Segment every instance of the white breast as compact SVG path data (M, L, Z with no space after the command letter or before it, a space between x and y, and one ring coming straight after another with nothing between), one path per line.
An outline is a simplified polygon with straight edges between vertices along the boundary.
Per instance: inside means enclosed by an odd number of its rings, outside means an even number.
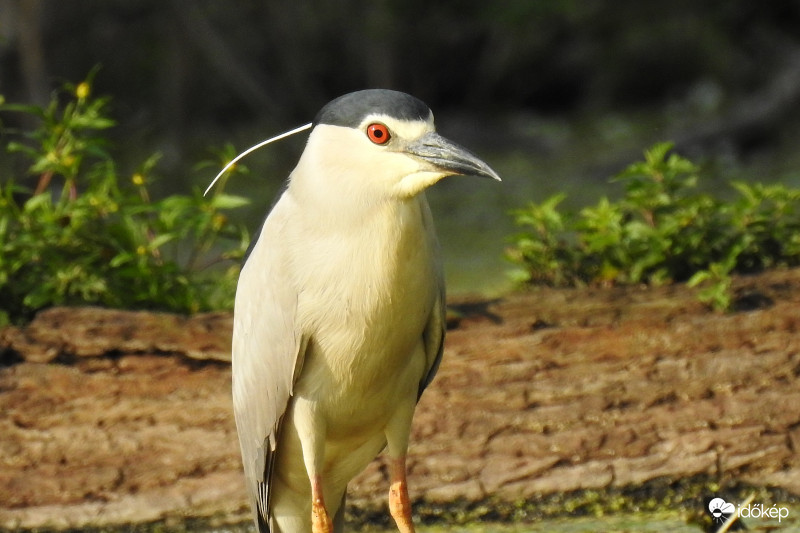
M314 236L305 242L295 242L306 265L294 271L306 273L296 279L297 286L303 288L298 297L298 323L310 340L299 389L312 394L314 387L323 390L330 397L319 400L337 403L337 398L346 398L349 403L372 399L399 378L418 344L438 293L437 280L438 250L425 212L428 208L423 196L403 202L388 202L368 212L360 224L346 228L333 225L319 227L317 231L303 233ZM314 262L313 268L309 268L308 261Z

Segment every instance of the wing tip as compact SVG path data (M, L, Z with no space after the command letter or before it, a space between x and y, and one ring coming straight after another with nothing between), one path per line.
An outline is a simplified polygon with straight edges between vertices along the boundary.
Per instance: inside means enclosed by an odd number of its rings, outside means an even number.
M256 514L256 530L260 533L272 533L269 523L269 520L263 516L259 510Z

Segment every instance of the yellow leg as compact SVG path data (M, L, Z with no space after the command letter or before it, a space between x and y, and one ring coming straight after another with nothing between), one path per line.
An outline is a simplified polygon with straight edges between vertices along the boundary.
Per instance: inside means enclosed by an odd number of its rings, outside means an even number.
M315 475L312 484L312 507L311 511L312 515L312 533L333 533L333 526L325 506L322 490L321 478Z
M390 512L398 528L401 533L415 533L415 529L413 524L407 486L405 456L397 458L390 458L390 483L389 504Z

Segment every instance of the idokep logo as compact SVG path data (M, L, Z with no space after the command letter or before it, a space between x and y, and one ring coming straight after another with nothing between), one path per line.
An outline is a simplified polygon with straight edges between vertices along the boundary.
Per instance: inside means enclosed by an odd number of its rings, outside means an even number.
M789 514L789 509L785 507L778 507L776 503L770 507L766 507L761 504L752 504L739 507L739 516L743 518L777 519L780 524L782 519L787 518Z
M776 503L770 507L766 507L759 503L753 504L750 503L753 497L751 496L739 507L738 512L736 506L718 497L711 499L708 504L708 511L712 517L712 521L716 524L724 524L729 520L734 519L735 514L740 518L767 519L777 519L779 523L789 515L789 509L785 507L778 507Z
M736 508L734 504L727 502L721 498L713 498L708 505L708 512L711 514L713 523L721 524L727 521L736 512Z

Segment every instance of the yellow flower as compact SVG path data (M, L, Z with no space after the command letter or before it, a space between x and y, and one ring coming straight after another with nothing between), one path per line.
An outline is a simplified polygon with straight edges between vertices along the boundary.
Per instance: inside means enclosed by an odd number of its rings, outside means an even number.
M144 185L145 181L144 176L143 176L139 173L135 173L132 177L132 181L134 185L140 186Z
M84 81L79 84L75 89L75 93L78 99L85 100L89 96L90 92L90 86L88 82Z
M143 245L139 245L137 248L136 253L139 255L145 255L147 252L147 248Z
M226 224L227 220L226 216L218 213L213 216L212 221L212 226L215 231L219 231Z

